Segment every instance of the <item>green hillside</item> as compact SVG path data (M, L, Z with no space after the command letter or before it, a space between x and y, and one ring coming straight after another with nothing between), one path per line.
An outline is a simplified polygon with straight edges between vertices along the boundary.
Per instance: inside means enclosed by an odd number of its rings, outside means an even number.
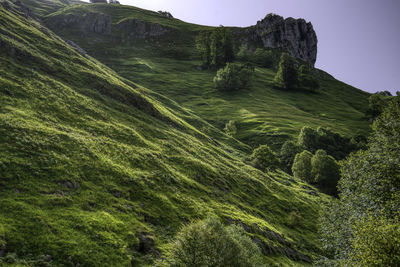
M57 33L77 43L93 56L114 70L120 75L145 86L160 94L167 96L221 130L229 120L235 121L238 131L234 137L251 146L268 143L278 149L285 139L294 138L305 124L312 127L324 126L349 137L360 134L367 135L370 130L364 115L367 107L369 94L338 81L321 71L319 77L320 88L318 93L296 92L287 92L273 89L272 82L277 70L257 67L253 84L250 88L236 92L218 92L214 87L212 81L216 71L206 71L198 69L201 64L195 48L195 38L200 31L211 28L183 22L179 20L165 17L157 13L128 6L97 4L95 5L78 5L63 9L46 17L43 21ZM97 23L106 17L110 24L106 31L96 32L85 26L92 25L93 21L86 20L88 14L98 18ZM165 29L166 33L158 36L135 36L138 22L145 25L147 30L158 29ZM72 23L65 23L66 18L71 18ZM134 24L126 23L133 20Z
M365 94L331 80L325 82L337 86L318 96L331 95L331 112L319 110L305 103L313 98L299 94L302 101L296 109L296 94L289 96L265 87L272 94L263 99L276 99L275 105L283 104L293 116L277 125L277 113L270 115L261 105L238 100L239 96L262 93L262 79L269 79L273 71L259 69L256 74L260 79L256 88L236 95L225 96L217 93L208 85L213 73L196 71L197 60L161 59L157 51L152 55L152 47L129 45L113 48L118 41L93 35L83 38L80 33L61 36L76 42L97 58L86 55L75 46L68 43L39 23L20 14L17 7L5 0L0 0L0 184L0 266L144 266L165 265L175 236L181 226L193 220L217 214L225 223L240 223L262 249L266 266L297 266L306 265L321 252L317 231L318 215L322 205L328 201L328 197L281 172L264 173L244 163L250 150L248 146L224 134L220 126L228 119L236 119L243 127L239 134L240 139L250 139L252 130L259 139L263 127L291 135L301 126L301 122L290 121L294 118L315 124L329 125L349 134L360 125L360 129L368 129L360 120ZM78 14L90 8L119 13L121 8L128 15L148 17L194 31L199 27L174 20L168 20L152 13L133 8L83 5L64 9L49 17L56 17L63 12ZM181 41L191 53L192 32L188 32ZM357 102L343 100L349 95L356 96ZM188 72L187 79L179 76L185 67ZM235 103L244 103L236 113ZM294 224L291 215L296 214L297 219ZM336 113L332 112L335 102L337 106ZM354 111L345 117L346 110ZM97 60L104 60L108 68ZM264 121L268 116L275 121ZM203 106L201 101L209 101Z

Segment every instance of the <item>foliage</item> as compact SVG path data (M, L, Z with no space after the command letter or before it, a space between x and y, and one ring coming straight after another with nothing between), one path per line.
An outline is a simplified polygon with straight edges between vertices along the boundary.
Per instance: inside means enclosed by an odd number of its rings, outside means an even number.
M214 266L218 267L231 266L245 267L250 266L259 266L260 250L245 233L242 227L233 225L226 228L217 218L209 218L209 219L190 224L184 227L178 234L173 248L171 260L171 266L193 267L202 266Z
M271 68L273 67L276 59L275 60L275 55L273 52L273 51L261 48L257 48L254 53L253 57L256 64L262 67Z
M90 0L90 3L107 3L107 0Z
M249 50L248 46L243 44L239 48L239 50L236 56L237 58L238 59L247 62L251 62L252 60L252 54Z
M340 178L339 166L336 161L333 157L328 155L325 151L320 149L316 151L315 155L311 158L311 175L315 184L324 192L328 194L334 195L337 193L336 186Z
M276 86L283 89L288 90L292 90L297 88L298 86L298 72L296 67L294 58L290 57L287 53L283 53L280 60L278 70L275 76L274 81Z
M369 104L368 109L366 112L366 116L371 119L374 120L382 113L386 105L385 101L382 99L382 95L378 94L374 94L369 97Z
M375 217L370 215L368 218L364 218L359 222L356 225L354 229L354 236L351 241L351 245L353 249L349 259L346 262L348 266L364 266L368 267L383 266L398 266L400 262L400 222L398 217L389 220L384 216Z
M279 160L276 155L270 148L268 145L261 145L253 151L252 155L250 157L251 162L254 167L263 171L274 170L278 168L280 164Z
M299 87L306 90L314 92L319 88L319 83L317 79L314 76L311 66L303 64L304 65L301 65L299 69L298 74Z
M338 262L348 261L352 257L359 257L371 249L375 250L367 260L373 262L386 261L387 254L378 255L374 252L384 251L395 245L398 239L385 239L391 230L382 228L381 224L383 220L391 223L396 221L400 207L400 170L399 166L400 144L400 97L395 97L390 103L388 107L375 122L373 128L373 135L368 144L367 149L353 154L343 162L341 170L342 177L339 183L339 200L328 209L323 217L322 231L323 239L327 253ZM382 237L372 238L369 232L375 228L384 235ZM361 238L361 234L366 234L365 238ZM390 243L381 243L385 240ZM372 215L373 219L367 219Z
M298 145L305 149L310 151L314 153L319 149L323 149L330 155L334 157L335 159L340 160L346 157L350 153L364 146L365 137L361 136L357 136L352 139L345 137L337 133L323 127L319 127L315 130L308 126L304 126L301 130L298 136Z
M211 65L211 60L212 62L211 55L211 32L207 31L201 31L196 38L196 47L201 57L202 62L204 67L207 67Z
M204 67L211 67L216 68L224 66L227 62L231 62L234 60L234 56L232 38L232 34L230 30L224 27L219 27L210 32L206 31L200 32L196 39L196 47L200 54Z
M216 88L222 91L233 91L246 88L249 84L255 68L248 64L242 65L232 63L228 63L225 67L219 70L213 80Z
M301 130L298 136L298 145L309 151L313 154L319 147L319 142L318 138L319 138L317 131L316 131L310 127L306 126L304 126Z
M300 147L296 145L296 143L292 141L288 140L282 145L279 156L281 164L284 170L290 174L292 174L292 170L291 170L296 154L300 153L301 151Z
M224 129L225 133L231 136L232 136L236 135L237 131L236 124L235 126L235 121L233 120L231 120L226 124Z
M294 162L292 168L292 172L294 176L295 177L312 184L313 180L311 173L311 165L312 153L306 150L302 151L304 152L298 153L295 157Z

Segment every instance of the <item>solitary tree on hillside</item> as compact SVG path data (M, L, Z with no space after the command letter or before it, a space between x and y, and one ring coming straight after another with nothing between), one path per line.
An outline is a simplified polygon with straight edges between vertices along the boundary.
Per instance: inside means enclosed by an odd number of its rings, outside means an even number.
M321 190L326 193L334 195L337 193L336 186L340 178L339 166L334 158L326 153L325 151L320 149L316 151L315 155L311 158L311 175L314 181Z

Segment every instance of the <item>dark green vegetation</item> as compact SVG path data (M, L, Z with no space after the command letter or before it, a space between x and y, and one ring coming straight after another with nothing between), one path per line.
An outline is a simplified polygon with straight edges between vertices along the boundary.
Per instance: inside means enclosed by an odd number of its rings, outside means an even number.
M0 7L0 73L0 260L2 266L74 266L118 266L166 264L175 241L175 236L185 222L213 215L220 217L226 224L241 224L250 238L256 241L263 253L262 262L267 265L305 265L321 252L316 223L321 203L327 202L326 195L310 196L300 180L292 180L283 172L264 173L242 162L252 150L246 145L226 135L222 131L171 100L122 77L92 57L83 55L39 23L20 14L12 4L2 1ZM146 12L128 8L134 15ZM153 84L158 84L159 78L156 74ZM205 77L212 77L212 73L204 73ZM96 8L110 8L99 4ZM166 19L156 16L157 21ZM78 8L89 8L85 5Z
M236 28L217 28L194 25L153 12L126 6L99 4L71 5L77 1L23 0L41 20L42 25L16 10L22 10L6 1L0 0L0 72L0 256L1 265L98 266L167 265L176 260L176 244L190 234L192 228L207 227L208 223L197 221L212 216L218 216L225 225L241 225L245 233L235 226L226 227L216 224L228 240L234 236L242 240L240 253L253 253L250 244L247 252L243 248L249 237L260 248L262 264L269 266L294 266L309 265L322 251L317 232L318 213L328 198L303 182L279 170L275 164L293 162L298 146L283 146L281 154L276 153L285 141L295 140L303 126L330 128L348 140L356 135L368 135L369 129L365 116L368 105L368 94L344 84L319 70L299 69L300 74L310 75L318 81L319 87L313 94L306 90L283 91L274 88L274 78L277 72L277 51L258 49L249 52L250 60L239 58L238 64L252 62L256 65L250 86L229 92L217 90L212 82L217 70L200 68L204 62L196 49L196 37L203 32L210 32L209 61L221 66L232 59L219 60L224 42ZM257 170L246 161L249 157L254 161L263 152L271 166ZM336 142L328 153L342 150ZM231 51L238 53L240 46L233 42ZM252 149L267 144L268 149L255 150L251 158ZM218 37L213 45L211 35L216 32Z
M251 79L254 72L254 67L248 64L244 65L233 64L228 62L225 67L217 71L217 73L213 80L216 88L222 91L233 91L247 88L251 82Z
M379 118L374 122L373 133L366 149L353 154L342 163L342 177L339 183L339 200L332 203L325 213L322 231L327 254L330 260L325 259L323 264L341 264L347 266L398 266L400 261L400 233L399 229L400 193L400 169L399 165L400 145L400 97L395 97Z
M194 223L185 227L178 233L173 249L173 254L171 262L171 266L191 267L206 266L210 266L223 267L227 266L246 267L258 266L262 265L261 254L260 248L246 235L242 227L233 224L226 228L217 218L208 218L207 220Z

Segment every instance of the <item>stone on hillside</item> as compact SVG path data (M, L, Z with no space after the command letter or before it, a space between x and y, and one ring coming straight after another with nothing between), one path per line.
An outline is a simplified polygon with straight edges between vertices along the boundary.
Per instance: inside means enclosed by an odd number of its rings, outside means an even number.
M166 17L170 18L174 18L170 12L164 11L158 11L158 13Z

